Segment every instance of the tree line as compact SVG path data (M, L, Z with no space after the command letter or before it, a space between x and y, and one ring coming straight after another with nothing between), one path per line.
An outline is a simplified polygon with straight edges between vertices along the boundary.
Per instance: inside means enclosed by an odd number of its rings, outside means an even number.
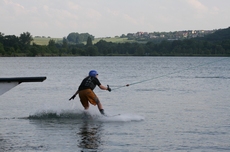
M101 40L93 45L92 41L94 38L93 36L87 33L82 34L74 33L69 34L67 38L63 38L62 43L57 43L51 39L47 46L43 46L32 43L33 38L29 32L24 32L18 37L14 35L8 35L4 36L4 34L0 33L0 56L230 56L230 28L222 30L218 30L214 33L209 35L202 38L198 38L181 40L164 40L158 43L150 41L146 43L114 43ZM86 44L81 43L86 40Z

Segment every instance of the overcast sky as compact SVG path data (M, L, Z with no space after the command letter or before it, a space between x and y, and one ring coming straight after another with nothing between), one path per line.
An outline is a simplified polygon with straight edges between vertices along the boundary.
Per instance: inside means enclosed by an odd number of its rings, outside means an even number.
M0 0L0 32L6 35L19 35L24 32L30 32L32 36L49 36L55 38L59 38L66 37L70 32L88 33L97 37L109 37L120 36L121 34L134 33L139 31L146 32L154 32L190 30L208 30L226 28L230 26L230 0Z

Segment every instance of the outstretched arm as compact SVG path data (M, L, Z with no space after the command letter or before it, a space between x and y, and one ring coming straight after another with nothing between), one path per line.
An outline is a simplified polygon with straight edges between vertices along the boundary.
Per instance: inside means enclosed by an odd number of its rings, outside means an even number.
M79 92L77 89L76 93L68 100L74 99Z
M101 85L98 87L102 90L108 90L110 93L111 89L108 84L107 87L102 85Z

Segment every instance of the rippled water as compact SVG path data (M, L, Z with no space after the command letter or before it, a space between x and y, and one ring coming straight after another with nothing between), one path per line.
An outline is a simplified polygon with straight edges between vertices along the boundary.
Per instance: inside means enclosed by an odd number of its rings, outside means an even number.
M63 151L67 152L84 151L110 151L114 152L119 151L193 151L230 151L230 96L229 92L230 88L230 58L183 57L50 57L22 58L0 58L0 77L41 76L46 76L48 79L41 83L23 83L4 94L0 98L0 151ZM81 81L91 69L96 69L99 73L99 78L102 84L111 86L112 92L103 91L98 88L94 90L99 97L104 107L105 112L112 117L102 117L98 112L97 107L91 106L89 111L86 113L79 102L78 96L74 101L67 101L76 90ZM129 84L128 88L125 84Z

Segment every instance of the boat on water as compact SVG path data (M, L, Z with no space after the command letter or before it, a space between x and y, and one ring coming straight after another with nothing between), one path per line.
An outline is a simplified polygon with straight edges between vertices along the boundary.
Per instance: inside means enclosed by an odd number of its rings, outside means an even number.
M6 78L0 78L0 95L1 95L8 91L14 87L22 83L27 82L42 82L47 78L45 77L11 77L13 78L8 77Z

